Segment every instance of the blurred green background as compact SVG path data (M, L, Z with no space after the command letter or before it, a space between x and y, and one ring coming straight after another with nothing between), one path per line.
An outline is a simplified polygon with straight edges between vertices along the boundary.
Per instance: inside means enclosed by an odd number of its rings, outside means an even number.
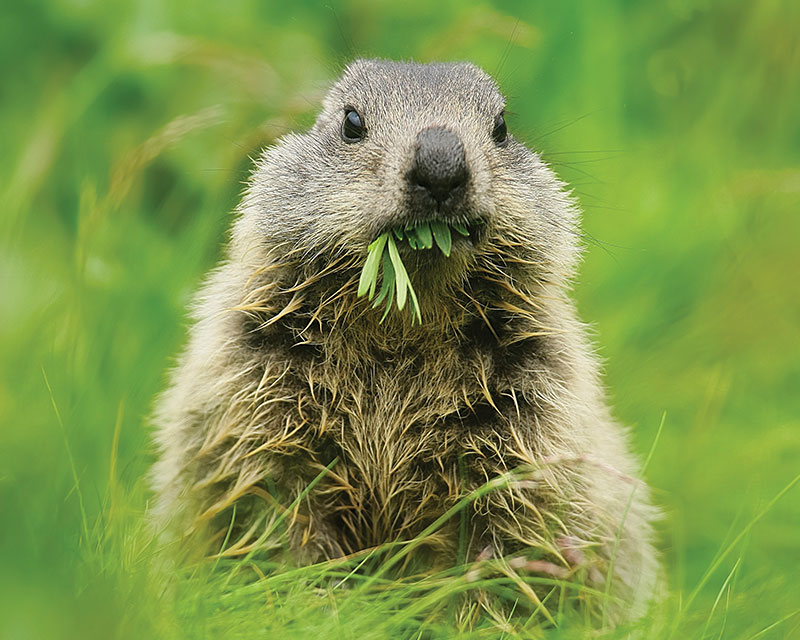
M0 6L0 194L0 638L136 637L129 608L152 608L134 582L136 556L123 541L147 505L145 474L152 459L146 415L185 334L185 307L204 272L214 264L254 156L279 135L313 122L320 97L346 61L357 56L474 61L495 75L509 98L509 129L544 156L576 190L584 211L587 252L576 293L583 319L592 324L617 417L631 426L637 450L646 453L665 413L665 426L647 474L666 515L660 531L673 599L684 601L699 584L698 617L680 637L701 637L707 620L709 637L749 638L778 621L762 638L800 637L800 486L789 491L757 521L758 513L800 472L800 5L787 1L543 2L382 1L304 2L233 0L224 3L142 0L13 0ZM709 579L700 583L719 549L747 530ZM124 528L109 532L120 510L130 515Z

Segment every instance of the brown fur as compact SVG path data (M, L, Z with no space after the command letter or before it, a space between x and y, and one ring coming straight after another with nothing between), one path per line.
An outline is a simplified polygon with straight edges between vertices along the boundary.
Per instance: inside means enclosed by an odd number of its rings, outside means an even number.
M577 256L575 207L560 183L536 155L512 139L504 149L495 149L488 132L504 101L491 80L473 65L420 65L361 60L351 65L329 94L320 118L308 134L287 136L263 155L242 205L225 261L211 275L198 296L191 339L156 410L160 459L154 470L158 519L168 530L218 542L238 510L225 555L245 554L264 531L294 503L280 530L258 544L281 550L286 539L296 562L315 562L417 535L465 495L498 476L516 470L507 482L468 505L467 558L458 558L458 521L448 522L416 550L439 567L476 558L483 549L549 575L579 575L601 590L612 564L612 594L630 605L614 608L613 619L642 613L655 588L659 568L650 526L655 515L622 428L609 415L591 348L567 294ZM420 253L404 256L422 308L423 325L413 326L407 313L392 311L381 325L381 312L355 294L368 243L406 208L403 176L417 130L434 123L454 129L464 142L472 176L467 207L482 216L481 238L448 258ZM337 137L343 107L351 104L365 114L369 135L361 145L344 145ZM301 501L295 500L320 473L323 477Z

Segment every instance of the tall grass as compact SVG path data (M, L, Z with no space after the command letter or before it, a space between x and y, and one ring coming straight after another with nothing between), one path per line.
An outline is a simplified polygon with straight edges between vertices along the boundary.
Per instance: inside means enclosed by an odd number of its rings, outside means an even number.
M227 559L166 577L153 574L154 542L143 521L149 497L144 477L152 459L146 416L184 336L184 310L202 274L213 265L254 155L277 136L311 123L323 88L352 54L473 60L495 74L509 97L509 130L535 147L574 188L584 208L587 254L576 291L582 316L594 325L614 406L641 452L652 443L663 412L669 416L646 473L666 513L661 535L670 587L665 602L646 623L645 636L657 638L787 638L799 634L800 493L794 484L800 458L800 300L797 295L800 182L800 52L796 36L800 7L782 0L643 3L424 3L288 3L244 1L201 6L186 2L33 0L0 7L0 192L3 204L0 256L0 637L270 637L453 637L451 604L461 591L493 590L505 599L521 586L489 562L473 582L472 566L410 580L367 578L403 550L395 546L369 558L371 571L356 570L363 557L302 569L261 567ZM464 637L580 637L589 633L559 608L560 589L538 609L521 598L510 626L484 615Z

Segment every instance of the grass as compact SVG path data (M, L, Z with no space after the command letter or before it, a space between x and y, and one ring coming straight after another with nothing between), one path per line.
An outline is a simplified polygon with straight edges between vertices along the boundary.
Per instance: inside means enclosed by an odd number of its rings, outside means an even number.
M142 521L149 497L144 477L153 457L148 437L148 413L184 335L185 308L202 275L215 263L252 156L277 136L311 124L321 94L340 63L356 53L427 59L471 59L495 75L509 98L508 130L538 150L573 187L585 211L586 256L575 292L583 319L592 322L616 416L631 427L636 450L648 451L665 411L667 418L646 474L666 515L660 529L670 588L664 605L647 621L646 638L790 638L800 634L797 461L800 457L800 303L796 291L800 152L800 53L795 36L800 10L791 1L533 4L506 0L489 3L294 3L236 1L220 6L123 0L112 3L33 0L0 8L0 125L5 146L0 163L0 562L0 637L213 638L263 637L448 638L455 632L446 615L456 592L486 587L505 597L513 581L490 562L474 583L466 566L416 582L385 577L369 582L357 568L363 557L319 567L265 571L223 557L214 572L203 566L165 578L152 574L153 542ZM561 628L540 632L536 620L504 637L585 637L579 622L559 615L559 589L543 605ZM503 637L498 621L484 620L467 637ZM391 548L366 562L387 563L403 549ZM520 600L517 620L535 613Z
M452 244L451 228L460 235L468 237L470 233L464 223L456 221L451 223L435 220L395 228L380 234L368 247L368 253L359 279L358 297L368 295L368 300L372 300L376 293L379 271L381 278L381 287L373 304L373 309L385 301L385 310L380 322L385 319L391 309L395 290L397 294L397 310L402 311L408 298L410 302L412 322L422 323L418 299L397 247L395 240L406 243L412 250L430 250L435 245L446 257L450 256Z

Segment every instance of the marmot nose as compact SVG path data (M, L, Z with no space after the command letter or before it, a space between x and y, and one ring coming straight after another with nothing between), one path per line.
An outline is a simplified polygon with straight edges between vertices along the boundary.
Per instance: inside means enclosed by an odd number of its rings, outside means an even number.
M417 136L414 160L408 175L408 180L412 187L421 188L440 204L466 185L469 176L463 143L455 133L443 127L431 127L420 131Z

